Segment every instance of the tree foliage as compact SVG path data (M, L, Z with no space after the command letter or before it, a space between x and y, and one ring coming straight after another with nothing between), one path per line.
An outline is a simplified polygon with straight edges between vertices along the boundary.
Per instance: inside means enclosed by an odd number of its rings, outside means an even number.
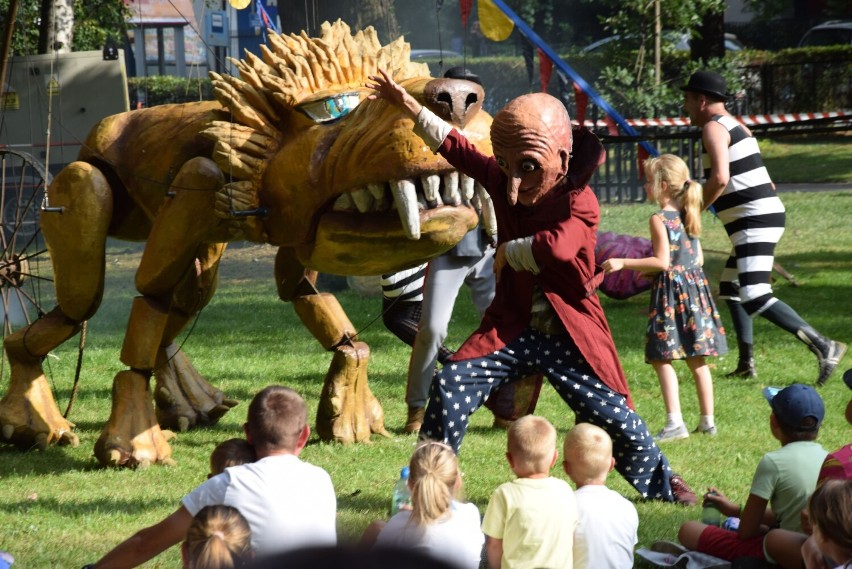
M282 31L286 33L298 33L304 30L311 36L317 35L321 24L325 21L343 20L355 31L371 26L376 29L383 44L399 36L400 32L396 14L398 8L393 0L278 0L278 9L282 22Z
M708 67L733 76L734 62L724 51L723 0L658 0L660 7L662 77L659 85L654 84L655 0L583 0L594 1L601 11L601 20L606 30L622 38L608 46L596 85L601 94L617 108L628 109L628 116L657 116L679 114L682 95L677 87L691 72L700 67ZM690 40L691 52L676 49L676 44L685 37Z
M129 16L128 8L123 0L75 0L74 4L75 22L73 47L74 51L93 50L102 49L107 39L112 38L118 46L122 45L127 33L127 26L126 22Z
M16 18L12 23L14 27L9 56L36 54L37 50L41 17L40 12L40 6L38 2L19 2ZM9 22L10 0L0 0L0 12L4 33Z
M120 46L125 36L127 28L127 8L123 0L74 0L74 13L75 23L72 50L77 51L102 49L107 38L112 37ZM10 55L29 55L38 53L39 38L42 22L40 2L25 1L19 3L18 12L14 24ZM0 0L0 19L4 28L7 24L10 0Z

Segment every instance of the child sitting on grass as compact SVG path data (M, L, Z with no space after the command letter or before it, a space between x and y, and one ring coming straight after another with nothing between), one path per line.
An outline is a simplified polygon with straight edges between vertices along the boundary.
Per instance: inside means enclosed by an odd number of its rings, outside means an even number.
M574 534L573 569L589 569L605 567L611 569L631 569L634 564L634 547L638 540L638 515L634 505L616 492L606 487L607 476L615 464L612 452L612 440L603 429L589 423L578 423L566 435L563 448L563 469L576 486L575 496L580 519Z
M806 569L844 569L852 567L852 480L829 479L812 494L808 507L813 530L814 556L809 556L804 548Z
M211 454L210 461L210 471L208 478L215 476L224 472L226 468L255 462L256 456L254 448L247 440L239 438L232 438L224 441L216 446Z
M251 532L248 523L236 508L222 505L204 507L195 515L181 547L183 565L184 569L234 569L248 566L254 557L251 547Z
M815 488L820 467L827 453L823 447L815 442L824 416L824 405L818 393L811 387L800 384L793 384L779 391L768 386L763 392L772 410L769 421L772 434L781 444L782 448L766 453L759 463L753 479L749 496L744 506L734 503L712 486L704 498L706 502L712 503L726 516L740 518L739 529L735 532L693 521L681 525L678 536L681 543L687 548L728 560L744 557L764 559L774 564L771 552L764 548L764 537L770 527L778 527L793 531L801 531L800 513L810 494Z
M402 509L386 522L374 522L364 533L362 543L380 548L407 548L414 549L455 565L460 569L479 569L484 536L480 527L480 516L476 505L456 501L462 487L457 457L450 447L440 442L429 441L420 444L411 456L409 485L411 492L411 508Z
M491 496L481 527L486 536L486 552L489 569L508 569L523 567L571 569L573 562L573 536L578 520L577 504L571 487L565 482L548 474L558 458L555 429L546 419L529 414L514 422L508 429L506 456L510 467L517 478L498 487Z

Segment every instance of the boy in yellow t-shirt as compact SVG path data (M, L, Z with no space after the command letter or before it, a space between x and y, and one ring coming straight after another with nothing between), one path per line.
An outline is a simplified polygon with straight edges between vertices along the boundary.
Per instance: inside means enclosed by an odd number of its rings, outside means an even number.
M577 506L573 491L565 481L552 477L548 474L558 459L555 429L545 418L528 415L514 422L508 430L506 458L517 479L500 485L492 494L483 521L482 529L486 536L486 552L489 569L510 569L525 568L548 569L571 569L573 565L573 536L578 520Z

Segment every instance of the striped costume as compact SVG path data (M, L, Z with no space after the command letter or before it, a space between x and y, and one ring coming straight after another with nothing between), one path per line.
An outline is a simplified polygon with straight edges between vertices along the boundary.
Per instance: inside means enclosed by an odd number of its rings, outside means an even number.
M423 291L426 274L427 264L423 264L418 266L393 273L382 275L381 281L383 300L383 322L388 330L409 346L413 347L422 313ZM441 344L438 349L438 361L445 362L453 352Z
M785 210L773 187L768 173L763 164L757 140L746 131L734 117L727 115L716 115L711 119L728 129L731 140L729 147L730 165L730 182L713 204L717 215L724 225L733 247L721 276L720 297L739 302L750 316L762 313L776 302L770 282L770 277L774 261L774 250L784 231L785 221ZM702 157L705 177L709 177L710 169L709 157L705 151Z
M381 280L382 293L384 298L390 300L398 299L401 302L422 302L423 298L422 290L423 290L427 264L424 263L415 267L388 274L382 275Z
M757 141L732 116L718 114L710 118L728 130L729 136L729 183L713 204L717 215L724 225L734 248L723 269L720 284L720 297L727 300L736 331L739 353L738 367L727 376L755 377L753 350L753 325L750 317L759 315L796 336L818 357L819 367L817 385L823 385L839 363L846 351L846 345L823 336L785 303L774 297L770 281L775 248L784 231L786 210L775 192L761 157ZM705 176L709 178L712 166L705 148L703 159Z

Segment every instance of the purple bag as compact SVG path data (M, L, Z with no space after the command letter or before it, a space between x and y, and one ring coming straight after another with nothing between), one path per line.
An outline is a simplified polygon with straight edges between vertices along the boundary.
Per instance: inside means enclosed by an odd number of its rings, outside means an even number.
M599 265L609 258L641 258L653 256L653 249L652 242L645 238L610 232L598 232L595 250L596 264ZM633 270L624 269L604 276L599 288L601 292L614 299L625 299L650 289L652 280Z

